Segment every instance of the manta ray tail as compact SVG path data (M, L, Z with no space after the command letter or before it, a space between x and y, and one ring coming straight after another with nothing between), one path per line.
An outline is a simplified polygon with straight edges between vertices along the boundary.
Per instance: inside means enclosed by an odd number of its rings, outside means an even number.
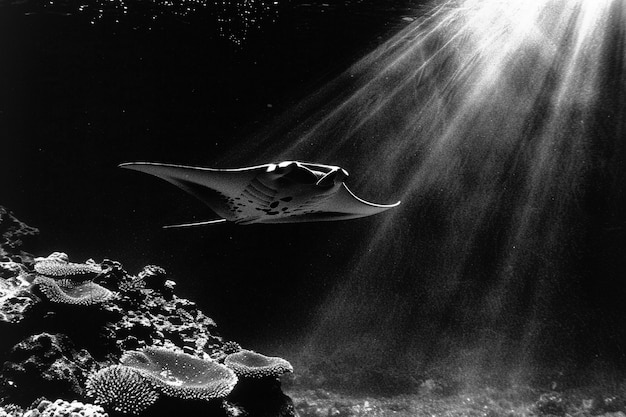
M175 228L180 228L191 227L209 225L221 223L228 221L225 219L218 219L216 220L205 221L199 222L189 223L174 225L169 225L163 226L164 229Z

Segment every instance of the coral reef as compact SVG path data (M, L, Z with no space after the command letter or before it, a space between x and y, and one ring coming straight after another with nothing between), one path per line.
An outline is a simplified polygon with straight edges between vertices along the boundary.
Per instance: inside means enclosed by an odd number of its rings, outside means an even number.
M2 370L2 387L1 391L4 397L19 404L27 404L43 394L50 397L81 397L83 393L84 382L87 374L97 366L96 362L86 349L76 349L73 342L65 335L59 334L40 333L29 337L14 346L7 355Z
M61 399L52 402L44 398L34 402L27 410L23 410L19 407L12 405L0 407L0 417L108 417L108 413L106 413L102 407L96 405L74 401L69 402Z
M249 416L262 417L287 417L297 415L291 398L284 394L281 388L281 381L277 378L264 378L260 379L252 378L241 378L231 393L227 398L228 401L244 410Z
M238 352L242 350L241 346L236 342L232 341L227 341L223 344L222 348L223 352L227 355Z
M77 401L70 402L59 399L54 402L47 405L41 413L41 417L108 417L108 415L101 406L87 404ZM46 403L42 401L42 403Z
M45 257L34 257L15 250L21 243L18 238L32 234L35 230L19 222L2 209L0 213L0 231L5 231L3 247L0 253L0 354L2 358L0 373L0 416L31 417L45 416L98 417L132 414L139 415L206 414L218 416L293 416L295 412L289 398L284 395L277 379L250 389L244 385L235 393L233 388L239 385L235 373L221 363L228 355L242 350L236 342L225 342L218 333L215 322L198 309L194 302L175 296L175 283L160 266L148 265L136 275L129 274L119 262L113 260L74 262L64 252L55 252ZM59 399L52 403L42 397Z
M39 274L47 277L68 278L82 281L92 279L106 271L102 267L93 260L88 260L84 263L75 263L69 262L68 255L62 252L55 252L47 257L39 257L34 259L34 271Z
M28 262L32 262L32 255L19 249L23 243L24 239L37 235L39 231L35 228L27 225L19 220L9 211L0 205L0 260L5 261Z
M279 377L285 373L294 371L291 364L282 358L270 357L248 350L239 348L238 352L227 355L224 360L224 364L233 370L240 379L229 398L236 403L241 405L254 416L287 416L295 414L295 410L290 399L283 394L280 385ZM227 348L239 347L231 344Z
M248 350L241 350L238 352L230 354L225 358L224 364L233 370L238 377L245 378L275 378L289 372L293 372L293 366L287 361L279 357L270 357Z
M141 283L145 280L136 277L128 276L118 282L119 295L114 302L104 305L103 309L110 313L118 316L118 320L111 320L106 323L103 331L109 333L108 339L115 343L120 353L126 350L138 349L153 345L174 347L191 354L201 357L214 357L221 353L222 339L216 333L216 326L215 322L198 309L195 303L171 294L169 289L174 287L165 280L162 291L145 288Z
M39 275L33 282L45 297L49 301L56 303L87 306L100 304L113 299L114 293L98 284L91 281L79 282L78 283L68 279L57 280Z
M102 369L96 373L90 376L87 382L87 395L95 399L95 403L103 405L112 410L125 414L139 414L146 410L158 400L159 394L154 384L148 380L135 370L129 367L121 365L113 365Z
M0 322L17 323L21 321L27 313L39 300L30 290L31 284L28 280L29 276L26 271L22 264L10 261L8 262L0 262Z
M124 365L137 371L156 386L163 394L184 399L199 399L210 400L224 397L230 393L237 382L237 378L234 372L225 366L213 361L204 360L188 354L162 348L146 348L141 351L131 351L124 354L120 361Z

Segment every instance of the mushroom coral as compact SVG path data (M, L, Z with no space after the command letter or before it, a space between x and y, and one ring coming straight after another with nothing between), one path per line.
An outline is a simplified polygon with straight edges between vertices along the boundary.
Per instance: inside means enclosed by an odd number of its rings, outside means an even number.
M75 305L93 305L103 303L111 299L115 295L111 291L91 281L82 282L78 283L67 279L56 280L48 277L38 276L33 282L47 299L55 303Z
M102 405L109 409L126 414L139 414L152 405L158 400L159 394L153 383L147 379L141 374L133 369L122 365L113 365L102 369L89 377L87 381L87 394L94 399L95 403Z
M150 347L139 351L131 351L124 353L121 359L121 363L139 372L146 378L150 380L166 395L185 399L201 399L208 400L224 397L230 393L237 382L237 377L232 370L216 362L209 361L184 353L177 352L163 348Z
M254 378L256 379L270 377L278 377L287 372L293 372L293 367L288 361L279 357L270 357L248 350L243 350L229 355L225 358L224 364L233 370L238 377L245 378Z

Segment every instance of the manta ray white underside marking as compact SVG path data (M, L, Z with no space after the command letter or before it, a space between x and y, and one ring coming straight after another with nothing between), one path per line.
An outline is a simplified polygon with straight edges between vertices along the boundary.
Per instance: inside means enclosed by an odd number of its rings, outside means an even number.
M340 167L291 161L287 161L277 164L268 164L246 168L234 169L216 169L166 164L142 162L124 163L119 167L135 170L162 178L200 199L221 217L221 219L165 227L182 227L212 224L230 221L239 224L264 223L288 223L343 220L373 215L397 206L400 202L389 205L374 204L358 198L345 186L344 180L349 174Z

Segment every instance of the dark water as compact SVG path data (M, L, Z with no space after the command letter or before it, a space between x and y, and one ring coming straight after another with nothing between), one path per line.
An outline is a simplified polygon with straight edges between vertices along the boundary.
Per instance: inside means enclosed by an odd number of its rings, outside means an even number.
M41 256L60 249L74 260L111 258L121 261L131 273L146 264L161 264L178 281L180 294L196 300L227 336L253 348L306 340L325 313L320 308L335 308L333 294L340 288L347 301L375 300L378 289L383 301L355 307L350 317L335 314L316 331L333 330L319 338L351 338L355 330L387 328L347 343L345 369L364 365L356 352L385 358L384 366L402 368L410 346L426 357L438 357L441 338L471 356L478 340L502 348L499 363L506 362L512 350L539 357L552 373L576 371L601 362L617 370L625 364L624 341L626 247L623 126L624 92L623 55L615 53L606 66L601 92L603 104L595 112L585 157L572 159L586 165L579 192L566 208L557 210L564 229L551 238L551 253L538 246L517 257L520 280L506 291L504 314L491 329L479 315L498 281L501 255L507 251L506 229L516 214L513 200L520 198L522 169L505 174L507 192L470 243L457 241L467 237L471 224L449 225L446 217L466 200L444 188L472 189L472 173L455 183L408 196L407 208L389 227L384 216L349 222L241 227L230 225L181 230L162 230L161 225L209 219L214 215L192 197L158 180L115 168L122 161L152 161L232 168L265 162L266 155L282 155L281 146L306 129L309 115L328 105L325 98L350 87L349 83L333 84L330 92L321 88L425 11L420 1L278 2L3 2L0 11L0 137L1 203L13 210L20 219L42 230L31 251ZM408 164L382 167L396 175L394 182L367 164L357 145L345 146L320 163L341 164L353 174L348 184L367 199L391 203L417 166ZM457 274L461 285L447 291L451 268L458 260L455 247L468 247L469 260ZM377 237L390 255L384 257L365 251L375 230L387 232ZM289 158L325 153L304 143L287 151ZM371 278L366 282L342 286L342 277L360 273ZM542 242L542 230L552 230L549 218L525 243ZM529 332L536 332L532 346L519 345ZM615 37L615 51L622 50L623 27ZM381 286L371 287L373 275L380 274ZM403 261L403 253L415 254L414 262ZM379 186L367 187L367 174ZM472 219L471 206L460 219ZM390 144L378 154L396 150ZM402 120L402 105L395 110ZM475 128L474 137L485 133Z
M221 325L226 334L243 342L263 340L300 330L306 323L318 297L326 291L327 270L337 258L351 249L340 240L342 225L316 225L237 228L232 226L184 231L162 231L161 225L214 216L192 197L151 179L117 169L117 163L140 160L216 166L232 148L260 126L267 124L345 69L361 55L377 46L386 36L408 24L402 18L416 13L400 2L343 2L339 4L252 1L248 2L211 3L176 2L172 7L159 2L132 2L125 15L122 2L56 2L3 2L0 17L0 132L2 139L2 203L13 210L21 219L41 229L41 237L33 249L38 255L61 249L77 260L106 257L119 260L132 272L148 262L165 266L179 282L181 294L195 298ZM237 155L228 167L251 164L254 155ZM364 222L349 227L369 227Z

